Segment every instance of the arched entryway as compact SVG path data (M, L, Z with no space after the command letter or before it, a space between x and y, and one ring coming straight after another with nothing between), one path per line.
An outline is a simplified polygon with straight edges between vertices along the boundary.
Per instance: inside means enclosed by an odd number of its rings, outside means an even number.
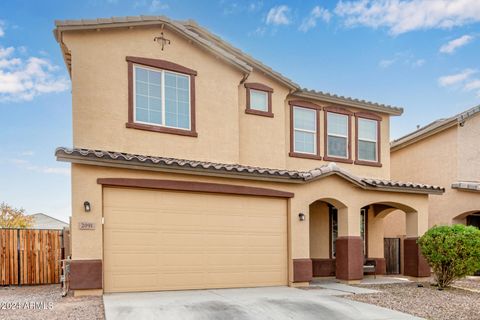
M464 224L470 226L474 226L478 228L480 228L480 209L478 210L472 210L461 214L456 216L453 220L453 223L457 223Z
M407 236L402 239L404 274L412 276L429 276L429 269L419 251L416 241L418 237L418 213L416 209L404 204L390 201L369 203L358 206L347 207L344 203L334 199L320 199L310 204L309 208L310 228L310 253L314 277L334 276L342 280L358 280L363 278L363 266L366 261L375 261L377 274L385 274L386 268L384 245L385 217L391 213L400 210L405 213L404 223Z

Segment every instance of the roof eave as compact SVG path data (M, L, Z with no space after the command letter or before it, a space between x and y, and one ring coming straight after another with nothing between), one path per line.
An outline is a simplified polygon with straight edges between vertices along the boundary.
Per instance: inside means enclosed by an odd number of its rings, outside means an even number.
M294 92L291 96L311 99L338 104L354 107L371 111L383 113L388 114L394 116L398 116L403 114L403 108L393 108L385 107L366 102L352 100L325 94L307 92L302 90Z
M294 184L304 182L303 178L295 178L279 176L268 176L259 174L245 173L230 171L219 171L210 169L206 169L182 167L173 168L169 166L137 162L133 163L125 160L112 160L100 158L89 158L67 154L60 152L56 152L57 161L67 162L72 163L107 167L122 168L138 170L143 170L174 173L179 173L206 176L225 177L230 178L254 180L290 183Z
M175 22L165 18L165 20L156 19L156 20L135 21L135 20L130 21L89 24L86 25L82 24L74 25L62 25L60 21L56 21L56 27L53 32L57 41L62 44L61 35L63 32L74 31L81 31L94 30L118 28L128 28L149 26L164 25L183 35L190 40L196 43L214 55L232 65L244 73L250 73L253 69L249 64L237 59L220 48L216 48L209 45L207 40L201 39L194 36L190 30ZM64 51L62 47L62 52Z
M378 191L397 192L407 193L422 194L442 195L445 191L444 189L439 190L435 189L431 189L411 188L391 187L385 186L367 186L363 189L370 190Z
M390 143L390 151L393 152L404 148L419 141L423 140L431 136L448 129L458 124L458 119L454 118L449 120L442 124L427 130L420 130L412 133L404 137L394 141Z

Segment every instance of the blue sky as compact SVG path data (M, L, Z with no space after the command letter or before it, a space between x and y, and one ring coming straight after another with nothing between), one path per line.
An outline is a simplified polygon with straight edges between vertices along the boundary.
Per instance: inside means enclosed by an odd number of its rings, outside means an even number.
M396 138L436 119L452 115L480 103L480 0L456 0L302 1L230 1L116 0L52 1L2 0L0 4L0 110L2 118L0 129L0 200L26 209L28 213L43 212L64 220L70 215L70 189L69 166L55 161L54 150L57 146L71 146L71 100L69 79L57 44L52 34L54 20L134 15L166 15L175 19L193 19L243 50L305 87L368 100L405 107L404 116L393 118L391 124L391 139Z

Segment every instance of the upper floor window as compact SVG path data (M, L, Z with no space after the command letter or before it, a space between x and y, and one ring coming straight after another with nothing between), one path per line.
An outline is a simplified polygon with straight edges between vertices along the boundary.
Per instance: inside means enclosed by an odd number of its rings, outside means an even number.
M357 138L357 163L362 164L380 166L380 122L381 118L375 115L365 114L356 114Z
M267 86L260 83L245 83L246 93L246 108L245 112L248 114L253 114L262 116L273 117L272 106L272 97L273 89Z
M327 160L351 163L350 146L350 132L351 130L350 117L352 113L347 110L340 108L325 107L325 134L325 146L326 154L324 159Z
M146 130L192 136L196 136L195 127L195 108L194 91L195 71L167 61L154 59L127 57L129 72L129 120L126 127Z
M163 70L156 70L141 66L135 65L135 122L164 126L173 128L190 129L190 90L189 77L184 75Z
M294 129L294 152L310 154L317 155L317 124L316 117L317 119L316 110L298 107L293 107Z

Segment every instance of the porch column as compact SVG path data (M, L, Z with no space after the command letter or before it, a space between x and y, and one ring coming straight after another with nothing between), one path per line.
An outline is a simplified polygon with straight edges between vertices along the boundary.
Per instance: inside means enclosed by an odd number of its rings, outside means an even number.
M426 260L421 253L421 251L417 242L418 238L423 235L428 228L428 208L421 211L411 212L406 213L406 237L404 240L404 275L415 277L429 277L431 273L430 268Z
M360 234L360 208L355 207L339 208L338 211L338 237L336 241L336 278L342 280L346 281L361 280L363 277L363 258L362 251L363 243Z

